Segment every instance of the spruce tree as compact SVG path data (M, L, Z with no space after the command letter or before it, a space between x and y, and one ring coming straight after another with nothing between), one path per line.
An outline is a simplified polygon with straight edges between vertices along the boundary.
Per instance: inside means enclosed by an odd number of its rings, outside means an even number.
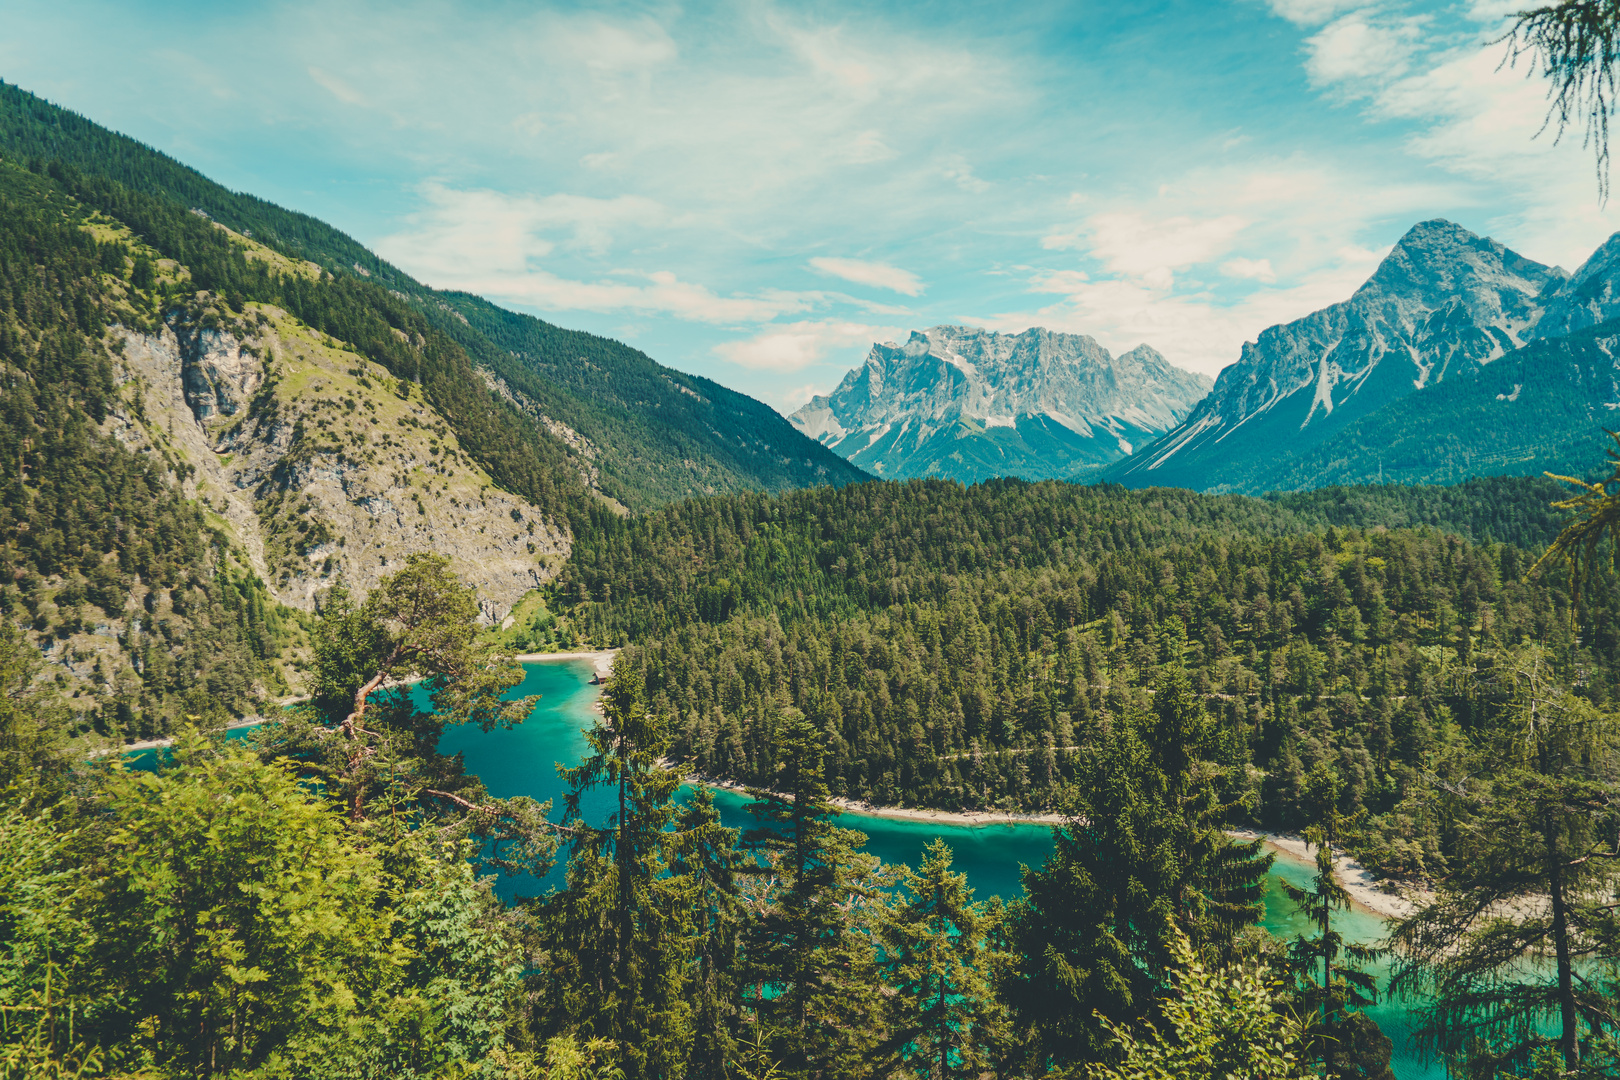
M879 963L895 996L893 1025L886 1049L892 1053L900 1070L897 1075L940 1080L958 1076L976 1077L991 1064L990 1049L1000 1040L1003 1015L990 984L993 962L987 939L993 929L987 905L974 902L964 874L951 872L952 850L938 837L927 846L921 868L899 867L899 891L883 922Z
M692 1076L723 1076L728 1064L740 1057L737 1041L741 1022L739 972L739 946L744 914L738 880L741 855L737 848L738 830L722 827L711 789L700 786L679 813L670 863L670 872L687 884L692 910L694 950L684 995L691 1007L692 1041L687 1064Z
M1393 1044L1360 1008L1376 1002L1376 979L1358 966L1376 957L1378 951L1348 942L1333 926L1332 913L1352 906L1349 894L1338 880L1327 826L1307 830L1307 841L1315 847L1316 873L1307 889L1282 882L1285 893L1317 931L1311 936L1299 935L1289 946L1289 961L1299 987L1298 1000L1310 1052L1327 1075L1352 1080L1394 1080L1389 1063Z
M1220 770L1206 759L1214 730L1182 671L1170 667L1159 679L1152 715L1121 716L1080 765L1062 803L1063 825L1054 828L1055 850L1043 868L1024 870L1025 895L1011 907L1009 936L1015 956L1001 987L1025 1040L1029 1066L1038 1069L1086 1060L1098 1053L1106 1040L1100 1019L1119 1024L1158 1015L1158 998L1166 988L1177 933L1185 932L1199 951L1222 963L1235 955L1238 932L1260 920L1259 895L1271 858L1260 854L1258 842L1234 842L1222 829L1229 810L1217 797Z
M768 899L744 932L745 1002L756 1014L756 1039L767 1044L769 1057L788 1076L819 1080L854 1080L874 1073L874 1050L883 1040L887 1021L885 1002L875 956L874 923L881 900L876 858L860 852L865 835L831 823L840 812L831 804L823 772L825 751L822 733L795 711L786 715L777 729L777 773L774 787L748 789L754 800L748 808L760 824L744 833L744 844L755 853L758 864L744 867L753 877L770 879Z

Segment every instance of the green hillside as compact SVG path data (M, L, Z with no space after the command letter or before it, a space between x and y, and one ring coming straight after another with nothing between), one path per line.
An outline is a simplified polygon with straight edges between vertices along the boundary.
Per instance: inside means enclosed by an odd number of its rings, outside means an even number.
M1270 489L1301 490L1332 484L1355 484L1379 481L1406 484L1448 484L1479 475L1540 475L1543 471L1582 476L1593 463L1592 447L1604 428L1615 426L1620 397L1614 352L1620 340L1620 326L1608 322L1562 338L1539 341L1497 359L1469 378L1450 380L1388 404L1295 458L1274 461L1253 482Z
M594 453L595 483L602 493L636 510L688 495L844 483L865 478L867 474L800 434L768 406L714 383L666 368L627 345L503 310L476 297L431 289L380 258L347 235L309 216L225 188L174 159L0 81L0 158L58 163L84 176L114 181L130 192L155 197L184 210L194 210L287 256L314 262L352 289L370 285L368 296L402 298L423 320L460 346L472 361L506 383L515 413L526 413L538 431L564 424L586 439Z

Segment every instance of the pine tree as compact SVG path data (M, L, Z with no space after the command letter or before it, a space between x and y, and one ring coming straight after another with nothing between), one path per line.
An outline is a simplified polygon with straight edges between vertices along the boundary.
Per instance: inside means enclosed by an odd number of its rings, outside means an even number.
M993 929L986 905L974 903L964 874L951 872L952 852L942 839L930 842L920 868L899 867L901 889L887 914L882 927L880 966L897 999L887 1047L903 1070L899 1075L938 1080L957 1076L976 1077L991 1064L989 1049L1000 1040L1003 1017L991 985L993 958L986 940Z
M746 1003L756 1014L756 1038L768 1045L768 1054L788 1076L819 1080L853 1080L873 1074L873 1051L884 1039L887 1018L875 956L874 921L881 901L876 858L859 852L866 836L831 823L840 812L831 804L823 772L825 751L823 735L796 711L785 716L776 731L778 769L774 788L749 788L754 801L748 808L760 825L745 832L743 842L756 854L758 865L745 868L754 877L775 879L768 903L747 925L744 941Z
M664 719L648 710L638 674L629 667L612 678L602 696L602 717L586 734L590 752L577 768L557 768L569 785L562 828L570 834L571 855L565 889L549 898L538 911L548 963L538 976L545 1010L542 1022L556 1033L605 1039L617 1046L618 1061L630 1079L683 1077L692 1036L693 1008L685 994L695 937L694 922L704 883L692 874L669 874L674 836L668 829L678 812L672 800L681 782L678 774L660 764L667 742ZM615 809L602 825L584 819L584 795L602 787L613 793Z

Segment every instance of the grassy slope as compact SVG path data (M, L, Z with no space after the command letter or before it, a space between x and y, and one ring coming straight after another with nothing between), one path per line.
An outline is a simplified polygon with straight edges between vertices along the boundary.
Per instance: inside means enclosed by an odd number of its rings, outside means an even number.
M347 235L315 219L246 194L232 192L169 157L13 86L0 83L0 156L58 159L85 173L110 178L134 190L171 200L292 256L307 259L340 276L363 277L406 297L436 326L548 416L573 428L599 448L602 490L632 508L644 508L691 494L843 483L866 478L866 474L800 434L766 405L710 382L667 369L629 346L499 309L474 296L434 291L381 259Z

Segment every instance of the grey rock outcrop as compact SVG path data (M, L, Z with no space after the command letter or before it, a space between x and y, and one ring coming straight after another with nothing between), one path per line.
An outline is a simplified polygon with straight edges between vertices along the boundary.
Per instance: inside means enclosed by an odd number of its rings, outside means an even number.
M138 333L117 327L116 370L123 403L106 421L106 430L135 450L160 455L180 478L186 495L199 500L245 552L254 570L282 602L309 611L338 579L360 597L417 551L449 555L454 571L477 587L483 619L496 624L528 591L545 583L561 568L572 542L567 528L521 498L502 490L462 451L454 433L414 388L398 386L381 367L324 339L274 307L250 305L267 319L251 342L228 331Z
M850 372L831 395L817 396L788 418L800 430L859 466L886 477L940 475L971 483L994 476L1066 477L1120 458L1178 423L1209 389L1209 378L1176 368L1146 344L1115 357L1089 336L1057 333L1037 328L1015 335L957 326L941 326L912 334L904 344L875 343L863 366Z
M1351 298L1284 325L1270 327L1244 346L1239 361L1220 372L1212 391L1173 432L1107 471L1108 476L1135 485L1170 485L1217 491L1264 491L1282 461L1327 439L1343 427L1393 401L1449 380L1473 377L1485 365L1542 334L1552 301L1566 289L1568 276L1445 220L1430 220L1413 227ZM1570 306L1564 322L1582 318L1587 309Z

